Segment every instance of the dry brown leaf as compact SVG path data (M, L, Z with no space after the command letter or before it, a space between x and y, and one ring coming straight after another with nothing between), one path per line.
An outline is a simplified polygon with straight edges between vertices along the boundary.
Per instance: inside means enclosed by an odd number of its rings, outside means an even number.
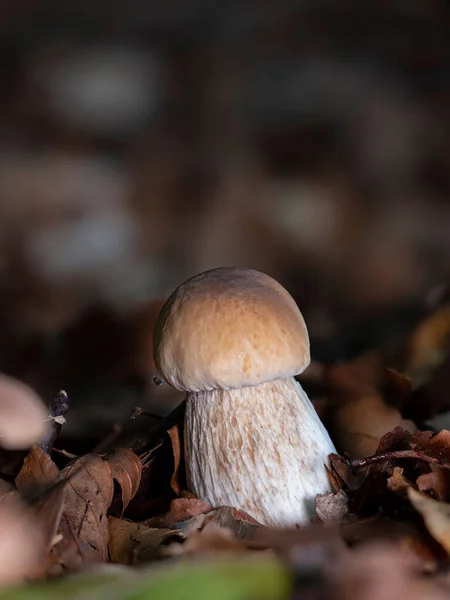
M345 487L351 490L356 489L361 485L361 481L357 473L354 473L349 463L341 456L337 454L330 454L329 457L330 468L332 475L336 478L338 482L343 482L336 491Z
M178 495L180 495L182 488L179 479L179 474L181 462L182 452L181 435L180 426L177 424L172 427L168 432L171 441L173 453L174 467L173 473L171 478L170 485L174 492Z
M131 565L136 563L136 558L133 551L139 546L139 542L133 539L133 536L141 531L149 529L144 525L126 520L113 517L108 517L109 527L109 554L111 562L120 564Z
M23 494L27 494L31 491L35 491L37 488L54 483L58 480L60 474L58 468L47 453L42 450L39 446L33 446L25 457L23 465L15 480L16 488Z
M54 564L50 574L58 574L61 570L76 571L91 564L108 561L108 540L109 534L106 514L112 500L114 488L112 474L107 462L97 455L90 454L82 457L62 471L61 475L67 478L66 495L64 508L60 524L62 540L52 548L52 557Z
M410 487L408 490L408 497L411 503L415 507L416 511L420 513L429 532L433 537L444 549L450 556L450 504L434 500L419 492Z
M63 512L66 494L67 481L61 481L47 491L33 503L32 508L38 522L43 532L46 547L49 551L57 538L57 534Z
M169 529L151 528L146 528L139 531L133 536L133 540L139 543L133 552L136 563L141 562L148 562L160 558L165 555L163 547L167 546L170 542L179 542L183 540L185 536L183 532Z
M139 488L142 472L142 467L141 462L135 453L128 449L116 449L113 453L105 457L106 462L110 468L112 476L120 485L122 493L122 515Z
M213 510L209 504L196 498L175 498L171 503L168 511L162 515L145 521L145 524L150 527L160 527L173 528L177 523L184 522L192 517L208 513Z
M349 512L348 499L347 494L341 490L334 494L318 494L315 499L315 506L316 514L323 523L342 523L347 521L349 517Z
M435 435L430 437L412 441L412 447L418 452L430 457L438 459L441 464L446 463L450 463L450 431L444 429Z

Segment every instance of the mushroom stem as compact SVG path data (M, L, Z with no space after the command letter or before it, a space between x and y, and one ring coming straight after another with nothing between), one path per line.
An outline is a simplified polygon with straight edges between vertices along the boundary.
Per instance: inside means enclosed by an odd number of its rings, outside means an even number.
M289 377L238 389L189 392L187 398L185 420L185 454L188 486L193 493L213 506L228 505L244 510L262 524L270 526L291 526L305 523L314 517L314 499L317 494L332 491L324 465L328 463L328 454L335 452L334 445L308 397L298 382L293 377Z

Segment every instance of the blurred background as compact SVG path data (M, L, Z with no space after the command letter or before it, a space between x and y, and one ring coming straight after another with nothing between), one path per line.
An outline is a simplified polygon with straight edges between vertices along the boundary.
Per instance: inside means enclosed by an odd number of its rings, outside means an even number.
M288 288L301 307L310 331L313 359L328 364L351 358L373 347L391 347L398 343L446 290L450 268L450 6L441 0L422 0L365 2L345 0L249 1L215 0L80 0L73 2L50 0L4 0L0 15L0 55L2 80L0 104L0 369L27 381L48 401L63 387L72 399L66 435L98 436L137 405L164 413L181 399L171 390L153 385L152 326L162 303L178 284L199 271L218 266L250 266L270 274Z

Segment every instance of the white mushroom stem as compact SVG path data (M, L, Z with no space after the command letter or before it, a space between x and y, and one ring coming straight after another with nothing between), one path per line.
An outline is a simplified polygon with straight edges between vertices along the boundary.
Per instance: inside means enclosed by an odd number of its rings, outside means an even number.
M314 517L314 500L316 495L331 491L325 467L329 453L335 452L334 445L302 387L292 376L250 387L228 390L217 390L188 393L185 420L185 449L188 486L193 493L213 506L228 505L244 510L262 524L270 526L291 526L304 524Z

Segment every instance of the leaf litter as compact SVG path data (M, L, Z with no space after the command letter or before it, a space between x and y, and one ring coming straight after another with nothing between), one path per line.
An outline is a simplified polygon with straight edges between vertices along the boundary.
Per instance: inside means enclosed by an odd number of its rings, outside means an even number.
M34 446L23 456L15 455L8 468L0 480L0 520L11 510L21 517L14 522L33 522L19 561L10 570L10 577L0 569L0 585L27 583L23 588L16 586L17 598L33 598L34 590L47 590L43 596L60 598L66 581L76 590L86 585L86 598L94 597L97 584L110 590L99 597L125 599L132 585L121 586L120 581L142 579L142 590L159 576L169 590L176 575L170 575L173 565L199 564L207 578L207 565L236 564L258 573L247 593L226 598L265 597L255 581L271 570L282 573L279 584L266 598L355 598L382 600L406 593L414 600L441 599L450 593L450 430L430 431L417 417L417 399L445 360L443 340L448 330L448 310L435 317L425 320L409 339L403 362L392 364L378 351L348 362L320 368L321 378L328 392L316 400L339 453L330 455L326 467L333 492L315 497L316 520L307 526L281 530L266 528L236 506L211 506L188 491L184 471L182 405L150 430L148 437L128 446L112 449L106 454L88 453L64 465L69 452L52 456L63 422L56 422L45 444ZM66 413L69 405L67 395L60 393L51 410ZM16 539L20 546L23 529L16 528ZM118 576L114 591L108 584ZM19 461L20 467L12 478L13 468ZM193 597L202 598L199 587ZM212 586L216 598L220 588ZM223 591L230 582L222 582Z

